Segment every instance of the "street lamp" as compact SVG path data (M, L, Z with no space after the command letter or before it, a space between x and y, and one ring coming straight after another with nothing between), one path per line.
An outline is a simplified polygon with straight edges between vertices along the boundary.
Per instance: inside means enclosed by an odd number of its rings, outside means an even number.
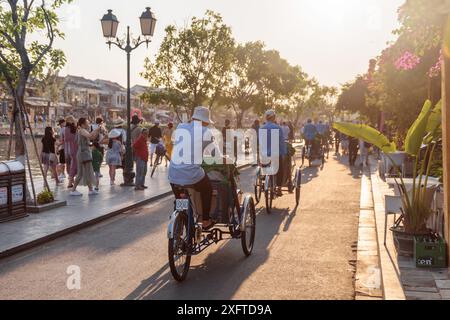
M145 43L148 49L148 44L152 41L149 39L153 36L157 20L153 12L147 7L140 17L141 32L145 39L141 41L141 37L132 40L130 36L130 26L127 27L127 35L125 40L122 40L116 37L119 23L118 19L112 12L112 10L108 10L101 20L103 35L107 40L106 44L111 48L111 45L114 45L126 52L127 56L127 136L126 143L125 164L123 172L124 178L123 186L134 186L133 182L135 175L133 171L133 164L131 144L131 132L130 128L131 101L130 76L130 53L144 43Z

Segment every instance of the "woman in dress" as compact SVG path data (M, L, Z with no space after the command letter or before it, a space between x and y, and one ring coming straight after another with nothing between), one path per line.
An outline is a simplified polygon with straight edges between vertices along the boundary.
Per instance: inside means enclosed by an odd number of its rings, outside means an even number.
M108 150L106 156L106 163L108 164L109 168L110 182L111 186L115 185L116 169L122 165L123 146L122 139L122 135L120 130L114 129L109 133L109 137Z
M77 173L77 163L76 158L78 147L76 141L76 135L77 131L75 118L72 116L68 116L66 119L66 125L63 130L62 142L64 145L65 160L67 169L66 169L69 175L69 179L68 188L73 188L73 182L75 177Z
M50 127L46 127L44 136L42 139L42 146L41 161L43 165L44 172L44 176L46 177L49 169L51 170L52 176L55 180L58 185L60 182L57 173L56 169L58 164L58 160L55 151L55 145L56 139L54 136L54 130Z
M76 159L77 161L77 173L72 190L70 193L71 196L81 196L82 194L76 190L79 184L88 186L89 190L89 195L95 195L99 192L93 189L93 185L95 185L96 180L93 168L92 161L92 152L90 148L90 141L95 139L99 134L101 130L100 126L92 132L88 132L90 124L86 118L80 118L78 122L78 129L76 137L78 148Z

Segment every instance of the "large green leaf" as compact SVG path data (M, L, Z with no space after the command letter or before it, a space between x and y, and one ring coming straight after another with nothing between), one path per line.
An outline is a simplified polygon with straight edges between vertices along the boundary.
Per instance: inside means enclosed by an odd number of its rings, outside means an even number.
M433 140L437 139L441 132L442 116L442 101L441 99L436 105L429 117L427 125L426 131L428 135L424 141L425 144L429 143Z
M428 99L424 104L421 112L418 117L410 128L405 139L405 150L409 155L417 156L419 152L423 142L425 136L427 132L427 126L430 115L432 111L432 102Z
M356 138L361 139L377 147L386 153L391 153L396 151L395 143L391 143L387 137L377 130L367 125L362 124L358 124L339 122L341 123L334 123L333 127L344 134Z

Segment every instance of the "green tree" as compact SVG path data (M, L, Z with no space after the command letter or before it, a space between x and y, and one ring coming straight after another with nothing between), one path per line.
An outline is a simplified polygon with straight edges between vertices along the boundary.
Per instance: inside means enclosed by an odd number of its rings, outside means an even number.
M47 99L53 103L58 103L61 97L61 93L64 87L64 82L63 78L59 77L58 72L53 70L48 70L45 76L38 82L37 87L38 91L38 95Z
M260 113L261 113L270 108L285 110L289 108L289 98L298 88L301 84L301 76L302 72L300 67L290 65L287 60L283 59L278 51L274 50L265 51L263 59L263 67L260 80L258 84L258 88L264 96L264 102L259 109L255 110Z
M192 115L194 108L199 105L206 103L211 107L217 102L221 95L221 91L226 85L229 80L226 76L229 72L233 57L234 40L229 27L223 23L222 17L218 14L211 11L207 11L204 18L192 18L190 25L184 28L178 28L172 25L165 29L166 34L154 62L146 58L143 75L153 87L162 89L159 99L165 101L178 112L177 108L183 105L188 114ZM158 100L158 92L153 92L153 101Z
M261 79L264 66L263 58L264 56L264 44L261 42L250 42L243 45L239 45L234 49L228 84L223 91L220 103L233 110L236 116L236 124L238 128L242 128L242 121L245 113L252 109L264 104L264 98L258 87L259 82Z
M58 29L59 20L55 10L65 3L71 2L71 0L58 0L48 1L47 5L43 0L39 5L33 0L7 0L0 3L0 75L5 83L10 94L14 98L13 119L16 134L15 145L15 152L16 158L24 160L25 150L22 134L24 118L20 111L24 112L24 99L27 82L30 76L42 77L47 69L57 70L65 64L65 57L63 52L53 48L55 39L64 37L63 33ZM30 40L30 35L36 36L45 33L45 41Z

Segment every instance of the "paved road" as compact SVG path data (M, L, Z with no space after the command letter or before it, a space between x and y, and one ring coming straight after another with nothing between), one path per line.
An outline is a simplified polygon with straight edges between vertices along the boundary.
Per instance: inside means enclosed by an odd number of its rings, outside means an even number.
M167 263L166 227L173 200L168 198L117 217L95 226L78 232L10 258L0 261L0 299L227 299L354 299L353 279L355 254L351 249L357 239L357 227L359 206L360 182L357 173L351 174L348 168L335 159L330 159L323 170L311 168L305 170L301 207L294 211L294 195L287 195L275 202L277 209L270 216L258 205L256 245L252 257L244 258L239 240L224 242L193 258L187 282L180 284L172 280ZM67 268L72 265L81 267L81 290L67 290ZM254 169L248 169L242 175L242 181L249 181ZM245 183L242 188L250 191L250 183Z

